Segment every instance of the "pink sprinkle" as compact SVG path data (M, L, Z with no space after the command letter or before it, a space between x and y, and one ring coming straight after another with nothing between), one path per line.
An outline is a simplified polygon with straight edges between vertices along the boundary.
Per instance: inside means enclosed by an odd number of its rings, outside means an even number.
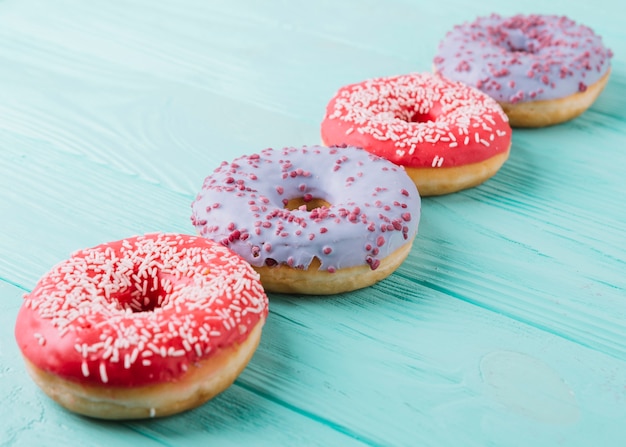
M376 270L379 266L380 264L380 260L372 258L373 257L368 257L366 260L366 261L370 266L372 270Z

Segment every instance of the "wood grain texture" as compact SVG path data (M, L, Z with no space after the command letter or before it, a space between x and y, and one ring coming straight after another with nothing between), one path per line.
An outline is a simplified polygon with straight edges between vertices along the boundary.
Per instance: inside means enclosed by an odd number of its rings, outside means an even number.
M149 1L0 0L0 402L0 445L191 445L622 446L626 439L626 141L626 40L618 1L602 0L591 3L564 1L509 4L488 0L472 5L456 0L443 0L435 5L412 0L256 2ZM199 409L166 419L109 424L69 414L44 396L27 376L12 333L22 294L31 290L40 276L76 249L151 231L195 232L189 220L191 203L204 179L221 161L270 147L319 143L319 126L327 100L342 85L377 76L429 70L437 42L452 25L491 12L561 13L592 27L616 53L608 86L590 110L571 122L544 129L514 131L511 157L495 177L479 187L451 195L424 199L419 233L408 259L387 279L364 290L323 298L272 294L269 318L256 356L232 387Z

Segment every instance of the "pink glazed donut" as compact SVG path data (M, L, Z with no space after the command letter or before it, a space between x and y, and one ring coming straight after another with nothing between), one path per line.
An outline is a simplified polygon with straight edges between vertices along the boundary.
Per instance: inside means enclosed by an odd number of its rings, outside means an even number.
M131 419L166 416L198 406L229 386L248 363L257 346L268 310L268 303L257 274L249 265L224 247L209 240L195 236L156 233L121 240L78 251L41 278L31 293L27 294L16 321L15 335L29 373L46 394L71 411L102 419Z
M422 197L450 193L478 185L494 175L508 158L511 142L511 131L507 117L495 100L478 90L430 73L412 73L407 75L377 78L342 87L329 102L321 126L322 142L327 145L346 144L363 148L370 152L403 166L416 185Z
M229 163L225 162L207 177L192 206L192 222L200 235L221 243L240 255L259 272L264 289L271 292L325 295L349 291L368 286L390 275L408 255L417 231L420 214L420 197L414 184L401 167L358 148L310 146L301 148L267 149L257 154L240 157Z
M538 127L560 123L578 116L591 106L609 79L611 51L603 46L602 39L589 28L562 16L548 15L517 15L510 17L504 17L494 14L487 17L479 17L475 21L455 26L440 43L438 53L434 59L435 71L445 77L478 88L498 101L509 117L511 125L515 127Z

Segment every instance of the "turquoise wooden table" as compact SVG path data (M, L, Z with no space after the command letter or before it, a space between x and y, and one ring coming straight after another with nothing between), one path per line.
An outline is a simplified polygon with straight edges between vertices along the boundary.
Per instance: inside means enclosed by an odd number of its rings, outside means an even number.
M626 41L622 4L610 0L507 3L493 0L479 2L398 0L239 1L158 1L1 0L0 11L0 445L7 446L383 445L396 446L624 446L626 441ZM48 399L28 377L12 332L23 294L31 290L40 276L77 249L152 231L193 233L189 207L205 177L222 161L266 148L319 143L319 127L327 101L340 86L372 77L429 70L439 40L454 24L492 13L562 13L593 28L614 52L612 77L602 95L582 117L551 128L514 131L511 157L495 177L477 188L424 200L418 237L407 260L387 279L367 289L325 298L270 294L270 313L259 348L247 368L229 389L200 408L168 418L131 422L103 422L70 414Z

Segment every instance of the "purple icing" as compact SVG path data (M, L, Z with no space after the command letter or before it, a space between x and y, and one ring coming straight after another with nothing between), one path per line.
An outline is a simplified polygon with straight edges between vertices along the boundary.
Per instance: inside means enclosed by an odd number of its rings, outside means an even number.
M582 91L600 79L609 69L612 52L603 46L601 38L589 28L562 16L534 15L519 15L504 18L495 14L488 17L480 17L473 22L455 26L441 41L438 54L434 59L435 71L451 80L460 81L477 88L502 103L515 103L525 101L558 99Z
M259 154L240 157L229 163L225 162L206 178L202 188L192 205L192 222L202 236L226 245L254 266L284 264L305 270L316 256L321 262L320 269L332 272L338 269L367 264L373 269L378 267L380 260L413 239L417 232L421 208L421 200L415 185L403 168L359 148L310 146L301 148L265 149ZM314 204L313 199L322 199L330 204L308 210L304 204L293 210L286 209L287 201L297 198Z

